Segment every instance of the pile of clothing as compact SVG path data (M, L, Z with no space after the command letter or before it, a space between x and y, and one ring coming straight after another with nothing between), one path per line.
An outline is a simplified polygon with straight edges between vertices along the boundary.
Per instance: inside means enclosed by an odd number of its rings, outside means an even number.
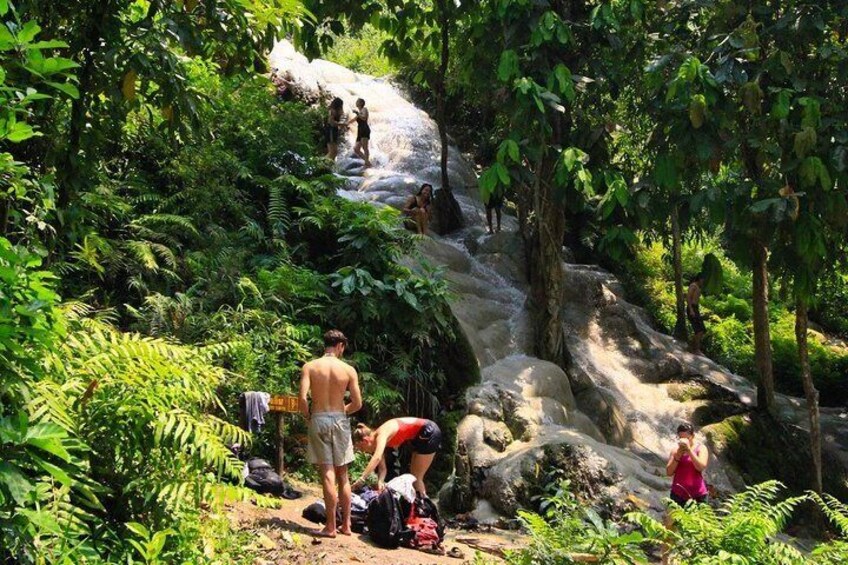
M353 532L361 534L366 532L366 520L369 503L378 496L378 492L367 488L357 493L353 493L351 501L351 528ZM326 523L326 507L323 500L317 500L305 508L302 513L302 517L315 523L322 524ZM340 524L342 519L340 510L337 508L336 517L336 523Z
M415 478L412 474L406 474L389 481L381 492L370 489L366 489L352 495L351 512L351 528L354 532L367 534L376 545L386 548L396 548L402 546L432 552L443 552L444 525L439 516L436 505L430 499L415 492L413 485ZM305 508L302 515L305 519L322 524L326 522L326 510L323 501L318 501ZM337 511L337 522L341 521L341 515Z

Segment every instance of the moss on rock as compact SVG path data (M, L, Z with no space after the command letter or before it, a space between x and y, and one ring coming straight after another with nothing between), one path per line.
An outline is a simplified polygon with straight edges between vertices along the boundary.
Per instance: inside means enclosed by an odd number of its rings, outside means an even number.
M773 479L783 482L794 492L801 492L811 487L810 481L811 469L809 438L807 431L793 425L777 421L764 414L756 412L748 414L733 416L702 429L716 455L731 463L739 472L745 483L749 485ZM844 499L848 493L848 474L835 457L824 450L823 455L823 468L824 487L827 492Z

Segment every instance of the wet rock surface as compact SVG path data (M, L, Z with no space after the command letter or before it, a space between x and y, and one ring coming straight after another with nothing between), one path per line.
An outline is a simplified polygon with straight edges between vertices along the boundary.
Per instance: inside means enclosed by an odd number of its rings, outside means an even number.
M526 305L526 259L514 218L505 215L501 234L485 234L484 209L478 198L475 171L452 146L448 170L466 227L456 233L422 239L420 250L431 264L442 266L452 292L451 308L480 367L481 381L465 392L467 414L458 425L454 476L442 490L440 500L455 510L470 510L476 505L481 515L494 511L510 514L518 508L532 506L531 498L548 478L540 469L560 468L585 500L615 513L631 494L659 509L670 484L664 473L665 460L675 444L675 427L683 420L703 425L717 454L706 475L722 492L737 488L755 475L730 454L745 435L727 432L736 428L728 424L720 441L717 427L748 417L756 401L753 384L707 359L685 352L685 345L655 330L643 310L627 302L622 284L611 274L595 266L565 263L564 317L571 364L566 370L532 357L532 332ZM363 169L361 160L351 154L354 132L346 132L336 169L345 180L344 197L399 208L423 181L439 187L439 139L435 123L390 83L355 73L326 61L307 61L283 41L272 52L272 66L290 70L301 88L318 99L339 95L349 109L357 97L366 99L371 115L373 168ZM848 418L841 410L822 410L825 446L834 470L848 469ZM798 399L779 397L780 418L802 432L806 425L805 405Z

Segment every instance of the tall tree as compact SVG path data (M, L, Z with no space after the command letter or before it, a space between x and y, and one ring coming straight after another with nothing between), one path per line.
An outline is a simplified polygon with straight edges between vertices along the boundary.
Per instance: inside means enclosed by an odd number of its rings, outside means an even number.
M434 195L434 231L443 234L463 227L462 213L451 187L448 167L449 145L446 107L448 94L447 83L450 58L451 33L466 10L473 6L470 2L458 3L448 0L437 0L427 2L391 0L379 21L380 27L390 33L382 48L390 58L403 63L413 63L422 68L417 76L432 89L436 100L435 118L440 136L440 163L441 185Z
M72 58L78 65L78 94L67 113L57 108L48 116L54 119L52 143L46 148L47 162L56 167L59 211L67 221L67 213L77 204L75 196L91 184L112 143L117 139L128 113L142 108L162 114L165 126L177 130L194 122L197 98L186 79L187 55L202 55L217 62L224 73L251 71L262 59L283 26L306 15L299 0L219 0L211 3L194 0L70 0L58 3L47 0L23 0L19 5L30 12L44 14L42 24L44 38L66 40Z
M848 137L844 128L848 120L848 94L842 84L832 78L848 71L848 52L845 48L848 20L848 8L841 2L799 2L783 8L782 16L771 26L767 45L774 45L773 61L767 72L769 87L780 92L769 116L781 124L774 139L780 149L781 169L785 183L776 197L768 202L769 211L783 218L774 260L782 271L793 283L796 312L795 330L801 375L809 416L812 476L812 486L818 493L823 489L819 396L812 378L808 342L808 310L816 295L816 287L821 279L843 261L848 233L848 202L845 195L848 182ZM791 28L792 40L787 37Z
M708 104L715 104L720 94L709 68L683 50L672 39L671 43L651 42L652 59L644 78L636 83L643 91L638 109L651 117L655 124L646 147L652 156L654 188L647 203L650 222L665 239L671 241L671 260L674 274L676 317L674 335L682 340L687 338L686 314L682 262L682 245L685 233L696 214L703 212L708 200L698 195L704 175L717 168L716 147L720 142L718 135L720 127L708 112ZM662 14L651 13L652 25L662 25ZM713 206L711 219L716 220Z
M506 125L496 163L481 176L481 186L489 191L499 184L516 186L522 231L528 252L528 270L536 330L537 355L563 365L567 360L562 312L564 274L562 268L565 225L564 203L573 192L589 196L606 187L606 205L610 211L629 194L621 175L605 174L609 165L609 117L613 112L613 100L628 71L626 42L622 32L637 27L642 14L642 2L612 3L549 1L491 0L483 3L470 24L468 55L488 97L496 91L494 102ZM485 70L496 68L497 82L485 81Z

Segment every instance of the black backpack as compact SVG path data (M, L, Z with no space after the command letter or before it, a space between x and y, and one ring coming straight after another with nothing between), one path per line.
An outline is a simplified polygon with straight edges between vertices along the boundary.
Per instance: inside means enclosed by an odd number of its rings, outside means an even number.
M280 496L289 499L293 499L300 498L301 494L295 490L278 475L270 464L266 461L259 458L252 458L247 461L249 473L244 482L245 486L261 494L268 494Z
M408 529L405 525L403 510L400 503L390 489L386 488L369 504L366 519L366 523L369 537L377 545L384 548L393 549L398 547L403 543L414 536L414 532Z

